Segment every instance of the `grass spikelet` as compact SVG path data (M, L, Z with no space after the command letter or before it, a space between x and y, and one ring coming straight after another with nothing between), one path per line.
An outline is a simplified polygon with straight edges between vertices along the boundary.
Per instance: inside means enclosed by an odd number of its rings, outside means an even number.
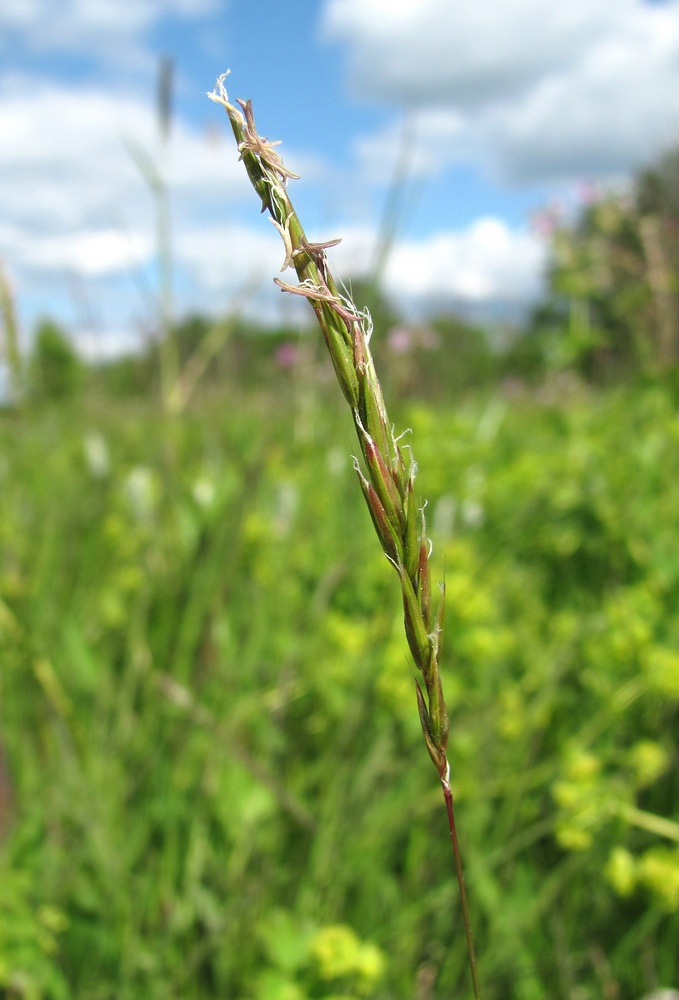
M216 90L207 96L225 108L249 179L284 242L283 270L293 267L300 283L296 285L274 279L283 290L306 297L314 310L343 393L350 406L363 460L363 468L357 463L360 484L382 548L399 575L403 599L405 632L413 659L422 676L424 691L416 680L417 705L425 742L442 784L447 809L467 943L474 995L479 1000L480 990L460 854L457 839L447 757L448 719L438 666L443 618L441 605L436 616L436 629L431 630L432 615L429 561L431 547L425 531L425 522L414 502L413 482L416 468L411 458L407 466L388 417L370 350L371 321L368 314L359 310L347 294L341 294L329 268L325 250L339 241L309 243L287 192L287 181L298 176L286 168L275 147L279 145L258 135L251 101L230 102L224 84L226 74L218 79Z

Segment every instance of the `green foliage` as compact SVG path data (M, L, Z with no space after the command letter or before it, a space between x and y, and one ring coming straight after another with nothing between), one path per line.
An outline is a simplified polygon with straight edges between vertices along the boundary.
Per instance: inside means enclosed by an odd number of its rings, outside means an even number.
M523 374L540 375L569 368L594 381L617 379L638 373L665 373L679 367L679 153L675 149L638 175L629 191L600 193L582 207L574 221L556 217L551 219L551 261L548 298L535 310L526 336L519 338L509 359L510 368Z
M29 361L29 383L31 395L39 401L72 399L80 387L84 376L83 368L74 348L61 328L50 320L44 320L39 325L36 331L31 355Z
M240 318L213 319L198 313L187 317L172 329L180 365L179 385L190 381L193 389L203 392L215 389L221 393L224 384L233 381L257 391L286 367L293 371L317 352L317 344L310 331L281 326L275 328L263 327ZM113 359L99 364L92 378L109 395L124 398L157 395L160 383L160 347L156 342L138 354Z
M675 148L665 153L658 162L641 172L637 181L637 203L640 212L646 215L651 214L658 215L666 219L675 219L679 217L679 149Z
M67 1000L69 993L65 977L54 961L59 949L59 937L66 928L66 917L53 906L38 902L41 896L27 871L16 872L0 867L2 890L0 897L0 995L28 1000Z
M256 977L255 1000L355 1000L373 995L384 973L385 956L373 943L360 941L352 929L345 925L333 925L314 930L309 926L299 926L291 913L274 909L258 927L258 934L268 959L268 966Z
M376 365L382 375L385 393L390 398L401 396L416 397L445 402L462 393L479 389L496 381L500 366L500 355L491 349L489 339L485 332L450 315L440 315L425 324L411 324L396 322L390 327L376 327L377 334L375 347Z
M0 735L12 788L9 830L0 848L0 997L151 1000L233 997L237 1000L378 1000L419 995L441 998L469 993L464 941L440 791L422 746L398 592L356 488L350 428L323 383L295 381L271 362L268 391L230 384L218 398L207 394L178 422L169 424L144 403L6 415L0 425ZM579 388L566 398L477 396L454 411L417 404L397 415L398 426L413 428L434 551L434 579L447 578L447 621L442 668L451 721L449 756L486 1000L633 997L679 982L679 818L676 789L679 718L679 418L669 392L651 384L597 396Z

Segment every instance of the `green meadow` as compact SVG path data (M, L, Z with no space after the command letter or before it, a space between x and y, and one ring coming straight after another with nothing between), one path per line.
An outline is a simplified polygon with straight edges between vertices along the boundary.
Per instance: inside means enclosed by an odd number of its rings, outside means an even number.
M376 541L352 465L356 444L326 357L312 353L293 367L278 366L273 343L252 376L218 372L179 415L164 416L150 391L117 398L110 380L83 388L72 398L9 409L0 417L0 823L0 998L28 1000L432 1000L470 995L463 929L440 786L422 742L398 584ZM679 714L679 407L670 383L652 378L596 389L573 377L548 379L537 389L514 380L432 395L404 381L401 357L382 370L392 416L413 445L433 548L433 573L447 588L443 682L451 718L449 757L484 997L488 1000L631 1000L679 982L679 830L676 738Z

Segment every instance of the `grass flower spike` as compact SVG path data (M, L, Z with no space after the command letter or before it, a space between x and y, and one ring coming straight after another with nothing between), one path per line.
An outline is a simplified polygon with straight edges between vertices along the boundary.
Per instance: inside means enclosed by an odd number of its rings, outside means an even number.
M435 611L433 605L429 562L431 545L427 537L423 508L417 505L414 490L416 466L409 449L402 449L389 420L370 350L372 324L368 312L359 310L347 294L340 292L329 270L325 250L339 242L309 243L287 193L287 181L299 177L286 168L276 148L279 144L258 136L251 101L230 104L222 76L210 98L225 107L248 176L285 245L283 269L295 268L297 285L274 279L283 290L307 298L315 312L342 391L352 413L362 460L355 460L357 476L382 549L398 575L402 594L405 631L410 651L422 681L415 680L417 704L426 746L441 780L448 814L475 997L480 995L460 854L456 835L447 748L449 722L439 672L443 632L444 586Z

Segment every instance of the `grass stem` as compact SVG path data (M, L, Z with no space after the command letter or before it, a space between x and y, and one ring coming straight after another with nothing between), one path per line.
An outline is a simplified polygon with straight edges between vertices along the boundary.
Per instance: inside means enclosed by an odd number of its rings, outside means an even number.
M475 1000L480 1000L481 992L467 897L462 860L457 834L454 812L454 804L452 791L448 777L441 778L447 812L461 905L471 975Z

